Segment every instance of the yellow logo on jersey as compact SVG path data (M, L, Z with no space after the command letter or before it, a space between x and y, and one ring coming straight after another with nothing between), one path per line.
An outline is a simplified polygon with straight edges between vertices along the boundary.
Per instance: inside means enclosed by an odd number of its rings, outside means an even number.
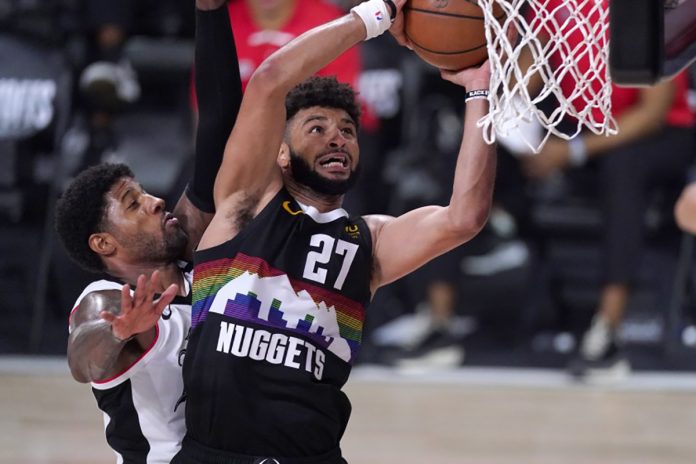
M296 211L292 211L290 207L290 201L285 201L282 203L282 207L290 214L294 216L296 215L303 214L303 211L301 210Z
M345 232L349 234L352 238L357 239L360 235L359 228L357 224L352 224L354 225L347 225L345 228Z

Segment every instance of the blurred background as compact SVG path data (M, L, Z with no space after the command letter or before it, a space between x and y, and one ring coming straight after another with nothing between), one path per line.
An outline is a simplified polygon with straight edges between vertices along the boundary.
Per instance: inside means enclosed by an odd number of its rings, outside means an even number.
M102 160L127 162L147 191L166 199L171 209L190 173L195 116L191 92L191 70L193 59L193 1L185 0L100 1L96 0L0 0L0 294L3 300L0 354L65 355L68 313L83 287L94 278L70 262L53 235L53 206L65 185L79 171ZM379 291L369 308L359 364L410 370L440 370L468 366L535 367L566 369L577 353L606 292L607 216L605 182L607 167L598 162L538 175L523 156L515 156L500 145L494 209L487 227L472 241L413 274ZM365 109L361 139L363 174L358 186L346 199L346 209L353 214L385 213L395 215L425 204L443 204L448 200L461 133L464 104L463 90L442 80L437 71L385 35L356 47L342 62L325 71L357 86ZM638 250L629 253L625 314L613 334L632 370L696 370L692 258L693 238L676 229L672 212L677 197L688 179L690 160L659 182L643 184L640 220L625 227L641 230ZM232 24L241 17L252 25L235 29L243 78L248 78L264 53L292 37L291 32L340 14L352 6L349 0L257 0L256 8L278 11L274 24L255 24L244 0L231 0Z

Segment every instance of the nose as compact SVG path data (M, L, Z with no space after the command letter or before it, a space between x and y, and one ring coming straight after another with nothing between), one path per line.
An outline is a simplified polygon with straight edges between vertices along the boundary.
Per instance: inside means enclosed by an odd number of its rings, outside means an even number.
M340 129L336 129L338 130L333 131L329 140L329 146L332 148L337 148L345 146L347 140L346 138Z
M161 198L150 195L148 195L149 207L148 209L151 214L158 214L165 210L165 201Z

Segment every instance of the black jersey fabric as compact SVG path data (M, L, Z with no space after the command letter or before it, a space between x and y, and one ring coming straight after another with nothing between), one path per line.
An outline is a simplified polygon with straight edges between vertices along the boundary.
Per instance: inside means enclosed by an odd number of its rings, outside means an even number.
M341 389L347 379L360 346L365 309L370 299L370 282L372 266L372 244L369 230L363 218L350 218L342 208L324 214L300 204L283 188L265 208L233 239L218 246L197 252L195 258L191 336L184 365L184 382L187 395L186 418L188 439L209 448L246 455L280 457L309 457L322 455L337 449L351 412L350 403Z

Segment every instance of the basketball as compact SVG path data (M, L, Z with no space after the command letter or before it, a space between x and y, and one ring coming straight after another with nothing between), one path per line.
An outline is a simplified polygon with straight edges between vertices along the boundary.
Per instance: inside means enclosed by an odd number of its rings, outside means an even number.
M487 57L484 14L475 0L408 0L403 9L405 22L405 33L412 43L414 52L427 63L442 69L454 71L476 66L484 62ZM496 5L494 11L495 17L501 20L503 16L502 9Z

